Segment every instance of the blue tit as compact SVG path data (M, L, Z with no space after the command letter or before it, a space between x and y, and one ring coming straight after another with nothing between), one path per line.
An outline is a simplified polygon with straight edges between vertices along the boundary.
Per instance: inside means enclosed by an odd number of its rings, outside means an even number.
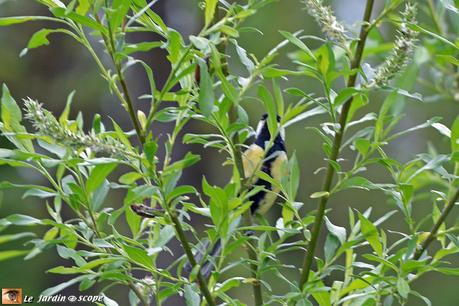
M272 143L271 147L265 152L271 140L271 136L269 131L267 121L268 117L265 113L262 117L257 127L255 142L249 146L242 156L243 160L244 172L245 178L249 180L248 182L252 187L257 186L261 186L264 188L249 198L252 203L250 208L252 214L263 214L267 212L275 202L278 194L280 190L276 187L272 186L270 182L264 180L255 176L256 171L262 171L272 177L275 181L279 181L288 174L287 170L287 164L288 160L285 145L285 133L282 126L279 127L278 132ZM195 256L196 262L200 263L205 255L210 243L208 242L200 246ZM208 277L213 267L213 262L207 260L202 264L201 271L204 277ZM221 241L219 238L208 254L208 258L212 258L218 255L221 250ZM190 271L191 267L188 262L183 269ZM277 115L277 122L280 123L280 117Z

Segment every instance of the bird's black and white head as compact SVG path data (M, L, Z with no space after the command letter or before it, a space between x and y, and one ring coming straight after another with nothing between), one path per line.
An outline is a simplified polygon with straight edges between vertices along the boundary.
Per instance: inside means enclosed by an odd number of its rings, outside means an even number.
M264 114L261 118L258 124L256 131L256 137L255 144L256 144L264 149L266 143L270 141L271 135L268 126L268 115ZM284 148L285 136L285 132L284 128L280 124L280 117L276 115L276 121L278 125L277 134L274 140L274 145L281 146Z

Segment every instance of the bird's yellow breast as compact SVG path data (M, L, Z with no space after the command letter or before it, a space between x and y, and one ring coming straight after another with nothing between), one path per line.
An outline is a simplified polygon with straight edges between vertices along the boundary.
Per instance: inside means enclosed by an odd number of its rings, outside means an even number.
M243 154L243 160L244 172L245 178L249 178L253 176L255 172L261 168L263 162L264 154L264 149L259 146L255 144L252 144ZM254 183L252 180L250 183Z
M252 178L249 184L255 184L258 178L253 174L262 167L265 152L261 147L255 144L253 144L244 152L243 157L244 173L246 178ZM287 166L287 160L288 162L287 154L283 151L277 151L274 156L267 158L273 158L270 165L269 174L275 181L280 182L282 178L288 175ZM274 186L271 186L271 191L267 191L265 195L258 205L257 212L264 215L274 203L277 197L277 194L280 190Z
M287 164L288 160L287 156L285 152L282 151L277 153L277 155L271 165L270 172L271 177L276 181L280 183L283 177L288 176ZM265 214L272 206L275 202L278 196L280 189L274 186L271 186L271 192L267 192L264 198L259 204L259 206L256 212L260 214Z

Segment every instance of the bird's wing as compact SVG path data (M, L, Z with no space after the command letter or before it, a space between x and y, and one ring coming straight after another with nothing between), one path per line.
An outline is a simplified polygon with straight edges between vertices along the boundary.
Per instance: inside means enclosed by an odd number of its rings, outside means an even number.
M259 170L263 163L264 151L261 147L255 144L253 144L244 152L242 157L243 159L244 172L245 178L248 178L252 176L258 170Z

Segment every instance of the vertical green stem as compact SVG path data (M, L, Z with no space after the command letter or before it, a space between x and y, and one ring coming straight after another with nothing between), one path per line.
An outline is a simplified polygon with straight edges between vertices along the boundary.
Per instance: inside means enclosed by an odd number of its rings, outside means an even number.
M304 260L300 282L300 288L302 289L308 280L312 265L319 235L326 208L328 201L328 195L320 198L311 234L311 239L308 245L307 252ZM336 162L339 156L342 141L345 130L348 117L353 100L353 98L349 98L344 104L339 120L340 127L336 134L333 145L332 152L330 158L331 161L328 165L326 176L322 190L328 192L330 192L333 179L335 172L332 162ZM351 64L351 70L357 69L360 66L366 41L368 34L369 24L374 4L374 0L368 0L366 6L356 52ZM357 73L350 76L347 82L347 87L354 87L357 79Z
M423 242L420 248L415 252L414 257L415 260L418 260L433 241L435 238L440 227L444 222L449 214L452 210L459 198L459 189L457 189L455 193L451 198L445 207L436 223L433 226L428 236Z
M254 280L252 283L252 288L254 296L254 300L255 306L259 306L263 305L263 297L262 292L261 283L258 279L258 267L257 265L258 261L258 257L255 251L256 247L250 239L247 243L247 254L249 258L250 262L251 275ZM239 142L239 138L237 135L232 139L226 135L225 136L227 139L231 146L231 149L236 168L238 172L240 178L244 177L242 181L242 185L240 191L241 194L248 187L247 183L251 180L245 177L245 173L241 153L234 144ZM251 213L249 208L244 214L243 219L246 226L251 226L253 222ZM235 117L234 108L230 113L230 117ZM221 128L223 134L225 129Z
M263 305L263 300L261 284L258 278L258 257L256 251L256 247L250 239L247 243L247 254L249 258L250 262L251 275L253 279L252 284L252 288L254 296L254 302L256 306L260 306ZM245 225L250 227L253 223L250 209L245 212L243 216Z
M181 225L180 221L174 212L170 212L168 208L168 213L171 219L174 224L178 237L184 250L190 264L193 268L197 266L197 263L193 254L191 248ZM215 306L216 304L207 286L207 282L200 271L198 271L197 274L198 285L202 294L203 294L205 299L210 306Z
M123 93L122 101L124 106L125 106L135 130L141 146L141 148L145 141L142 129L140 125L139 121L135 113L133 102L131 98L126 81L123 74L120 63L116 60L115 53L115 46L113 34L110 24L109 19L107 14L106 16L107 20L108 36L107 38L102 32L101 34L107 50L112 60L115 67L119 82L121 86ZM109 2L105 1L106 9L108 9L108 3ZM101 23L96 13L96 20Z

